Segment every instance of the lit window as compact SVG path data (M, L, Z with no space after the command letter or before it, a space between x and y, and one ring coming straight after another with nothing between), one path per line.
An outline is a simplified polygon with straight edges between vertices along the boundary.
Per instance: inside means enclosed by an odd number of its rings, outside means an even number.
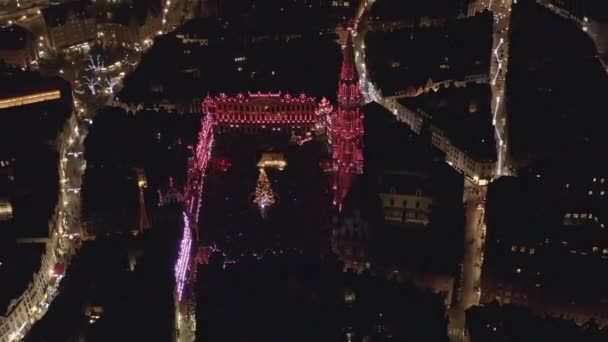
M570 218L571 217L571 213L566 213L565 216L565 218Z
M593 178L593 181L594 183L597 182L597 178Z
M603 254L606 254L604 255L608 254L608 248L604 248L603 250Z
M593 191L591 190L589 190L588 194L591 195L593 194Z
M526 249L525 245L524 247L523 245L520 249L521 254L522 253L525 253Z
M603 189L600 193L601 196L604 196L605 195L605 191Z
M511 249L514 253L515 252L517 251L517 246L513 245Z
M604 183L605 182L605 178L602 178L601 181L601 183Z
M594 253L599 251L599 248L597 247L593 247L592 249L592 253L593 251Z
M530 248L529 250L529 254L531 255L535 254L535 249L534 248Z
M516 273L521 273L521 268L517 268L516 271Z
M579 214L578 213L574 213L576 214L573 214L574 219L575 218L579 218Z
M582 213L584 214L581 214L581 218L583 219L587 218L588 215L586 213Z

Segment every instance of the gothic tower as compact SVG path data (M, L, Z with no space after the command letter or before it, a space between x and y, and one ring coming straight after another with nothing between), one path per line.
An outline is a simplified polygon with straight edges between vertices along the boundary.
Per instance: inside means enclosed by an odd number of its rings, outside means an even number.
M363 101L359 86L359 82L355 64L352 30L348 30L346 45L343 52L343 59L338 90L337 108L332 114L329 127L333 153L333 161L334 181L333 185L334 195L334 205L341 209L343 201L351 187L355 176L362 173L364 160L363 155L364 116L361 108Z

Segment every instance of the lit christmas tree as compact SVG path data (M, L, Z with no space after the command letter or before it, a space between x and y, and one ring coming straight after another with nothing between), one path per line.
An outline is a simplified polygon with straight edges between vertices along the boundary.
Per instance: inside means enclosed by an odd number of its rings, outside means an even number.
M275 203L275 196L273 190L272 190L270 181L269 181L266 173L263 168L260 168L260 172L258 180L256 185L255 196L253 202L257 204L263 217L265 217L266 209L271 206Z

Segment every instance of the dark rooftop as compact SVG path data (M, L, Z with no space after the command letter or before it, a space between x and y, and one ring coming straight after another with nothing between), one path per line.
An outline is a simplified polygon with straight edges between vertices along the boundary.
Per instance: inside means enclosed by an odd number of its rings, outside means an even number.
M409 17L419 17L423 16L434 17L456 17L466 13L468 1L450 0L435 0L415 1L393 0L387 0L385 1L380 1L372 6L371 16L379 18L381 20L394 20L403 19Z
M512 157L521 160L537 159L572 160L605 160L604 151L608 141L605 132L605 96L608 92L608 77L597 57L597 51L590 37L571 21L563 18L534 3L522 2L513 8L511 54L507 84L509 120L510 148Z
M53 27L65 24L66 19L71 15L73 15L82 18L87 18L92 16L88 12L87 8L90 2L77 0L77 1L68 2L47 7L47 8L42 9L42 14L46 24Z
M379 191L382 193L392 193L408 195L414 195L418 193L426 195L430 192L428 189L428 181L429 177L427 175L414 173L401 170L385 170L379 177Z
M466 151L477 161L496 160L496 148L494 134L494 129L492 125L491 100L491 89L489 85L470 85L463 88L452 87L434 92L427 93L414 98L407 98L400 100L401 104L412 110L422 110L431 116L431 124L444 131L451 140L453 144Z
M23 49L26 47L30 33L25 29L15 25L11 25L13 26L0 27L0 42L3 44L0 46L0 50L16 50Z
M10 302L22 293L26 289L27 285L32 279L33 274L39 269L40 265L41 256L44 250L44 245L40 244L24 244L16 245L13 240L10 244L0 243L0 259L2 262L0 269L0 279L2 279L2 291L0 291L0 316L4 316Z
M367 52L366 57L373 81L378 84L384 95L390 95L411 87L424 86L430 78L435 82L446 80L462 80L468 76L488 74L492 43L492 14L484 13L475 17L459 20L442 27L423 28L419 27L392 32L371 32L366 36Z
M124 25L128 25L133 17L135 19L133 7L128 5L117 5L101 10L97 11L96 15L99 22L104 22L115 23Z
M6 69L4 70L0 69L0 99L10 98L10 97L26 95L31 93L58 90L62 91L62 96L69 92L69 83L59 77L44 77L36 72L24 72L20 70Z

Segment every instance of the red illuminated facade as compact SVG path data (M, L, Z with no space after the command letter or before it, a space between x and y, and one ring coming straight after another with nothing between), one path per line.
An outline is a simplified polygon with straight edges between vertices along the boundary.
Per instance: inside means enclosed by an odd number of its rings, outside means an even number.
M240 129L245 131L262 129L279 130L287 129L301 133L305 133L313 130L317 123L321 121L319 117L324 113L319 110L321 106L314 97L309 97L304 94L296 97L278 92L279 93L257 93L239 94L233 97L222 94L213 98L209 96L203 101L203 112L212 116L219 130ZM326 103L325 99L320 103Z
M301 134L326 132L331 145L334 177L333 184L334 198L333 203L341 209L343 201L351 187L355 176L362 173L364 162L362 146L362 140L364 133L364 117L361 108L363 99L359 86L358 76L355 65L352 31L349 30L341 69L338 91L338 105L336 110L324 97L319 103L314 97L309 97L304 94L293 98L290 94L274 93L252 93L229 96L222 94L215 97L207 96L201 105L206 116L204 120L202 137L213 137L209 127L216 126L220 130L240 129L246 132L256 132L262 129L276 131L287 130ZM206 161L199 163L206 166ZM300 141L306 142L309 137ZM197 156L202 157L199 150Z
M330 141L332 145L334 180L333 186L334 194L334 205L341 209L343 201L350 189L356 175L362 174L364 164L363 151L364 117L361 108L363 101L359 86L359 82L355 64L353 40L351 31L349 30L344 51L338 91L338 106L328 120L328 127Z
M349 30L340 77L338 92L338 105L336 109L324 98L320 101L302 94L296 97L280 93L257 93L239 94L233 97L222 94L216 97L207 96L202 104L204 115L201 125L197 146L191 148L192 156L189 161L187 180L182 198L184 223L179 255L175 265L176 297L183 317L195 317L195 303L191 285L196 276L195 262L208 262L209 250L197 250L196 246L200 236L198 221L203 197L205 174L209 163L213 165L212 152L215 131L236 129L254 132L261 130L286 131L302 134L301 144L311 139L313 135L327 137L332 153L332 162L334 203L340 210L355 177L363 172L363 161L362 140L364 132L363 113L361 109L362 100L355 64L352 34ZM162 193L159 192L159 203L163 202Z

